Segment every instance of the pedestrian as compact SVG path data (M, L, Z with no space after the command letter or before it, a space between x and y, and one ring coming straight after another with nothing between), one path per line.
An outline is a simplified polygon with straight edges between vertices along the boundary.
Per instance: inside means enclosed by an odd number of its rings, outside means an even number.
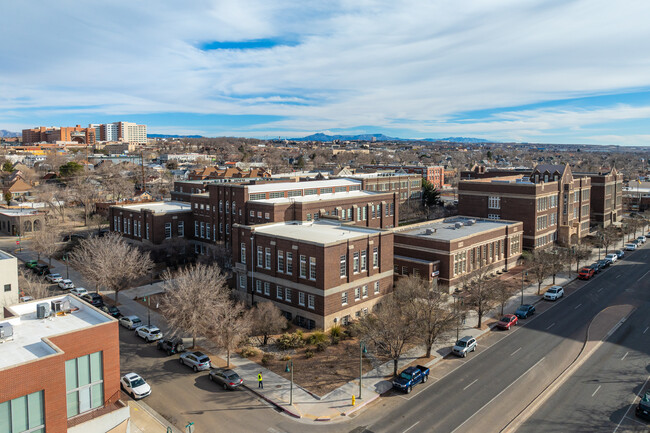
M259 372L258 377L258 388L264 389L263 388L263 383L262 372Z

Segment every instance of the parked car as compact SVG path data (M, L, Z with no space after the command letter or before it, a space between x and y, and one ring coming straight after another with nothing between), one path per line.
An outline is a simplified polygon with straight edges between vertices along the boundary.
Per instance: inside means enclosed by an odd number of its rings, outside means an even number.
M89 292L84 288L80 287L76 287L78 288L72 288L69 293L76 296L81 297Z
M595 274L599 273L601 269L601 267L598 263L594 263L588 266L588 267L592 269L593 269L594 273Z
M146 326L141 326L135 329L135 334L144 339L148 343L152 341L159 340L162 338L163 334L157 326L153 325L144 325Z
M642 236L638 236L637 239L640 243L645 243L647 239L646 240L646 236L640 235Z
M19 302L27 302L32 301L35 299L31 296L22 296L19 298Z
M597 262L600 265L601 269L608 268L606 267L610 266L611 262L605 259L602 259Z
M625 253L624 252L623 250L617 250L616 252L618 259L619 259L623 258Z
M637 239L634 239L630 242L632 243L636 245L638 246L636 247L640 246L641 242Z
M625 246L625 250L628 251L633 251L637 249L637 245L633 243L626 243Z
M527 304L523 304L516 310L515 315L520 319L524 319L535 313L535 308L533 305Z
M128 373L121 378L120 384L123 391L129 394L132 398L136 399L140 399L145 397L151 394L151 388L142 377L135 373Z
M587 280L594 276L595 273L594 268L590 267L584 267L579 271L578 276L579 279Z
M119 309L115 306L102 305L99 309L113 317L118 318L122 316L122 315Z
M31 269L37 265L38 265L38 260L27 260L29 261L25 262L25 267L29 269Z
M230 369L214 369L209 372L209 379L214 382L219 384L226 390L233 390L243 384L243 379L234 371Z
M32 268L32 272L33 272L37 275L41 276L49 274L50 272L49 266L45 264L39 264Z
M90 292L85 294L80 298L95 307L98 308L102 307L104 304L102 296L99 294Z
M74 288L75 287L72 281L68 279L63 279L57 283L60 289L65 290L69 290Z
M518 317L516 315L512 314L508 314L504 316L497 322L496 326L501 329L509 330L512 326L517 325L518 321Z
M185 347L181 338L166 338L158 340L157 345L157 349L162 350L166 352L168 356L176 353L180 353L185 351Z
M63 280L62 276L60 274L56 273L51 273L47 275L46 276L46 280L50 282L51 283L57 283Z
M180 363L192 368L196 372L200 370L209 370L211 366L211 362L210 358L206 355L199 351L193 352L188 352L180 354Z
M618 259L618 255L615 253L610 253L605 256L605 260L609 261L611 265L612 264L615 263Z
M564 291L562 286L552 286L546 291L544 295L544 299L548 300L552 300L554 301L564 296Z
M128 315L130 316L122 316L119 320L120 325L125 327L130 330L132 330L140 326L142 326L142 321L137 316L133 315Z
M462 357L466 357L468 353L476 350L477 343L475 338L470 336L465 336L457 341L452 349L452 353L458 356Z
M644 394L637 406L635 410L635 415L640 418L650 421L650 391Z
M417 365L414 367L409 367L400 373L400 375L395 378L392 383L393 387L402 391L408 394L412 391L413 386L427 381L430 369L421 365Z

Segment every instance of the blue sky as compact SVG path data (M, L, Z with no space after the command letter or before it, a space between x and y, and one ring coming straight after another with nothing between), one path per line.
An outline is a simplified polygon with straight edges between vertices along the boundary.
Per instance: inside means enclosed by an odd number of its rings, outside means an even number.
M507 141L647 145L650 141L650 27L645 23L650 15L650 1L540 0L394 1L347 0L331 1L248 0L228 1L190 0L183 2L139 1L84 2L84 9L71 0L27 2L4 2L0 7L3 22L0 49L0 128L15 131L39 125L71 126L124 120L148 124L150 133L199 134L208 136L295 137L316 133L381 133L408 138L468 136Z

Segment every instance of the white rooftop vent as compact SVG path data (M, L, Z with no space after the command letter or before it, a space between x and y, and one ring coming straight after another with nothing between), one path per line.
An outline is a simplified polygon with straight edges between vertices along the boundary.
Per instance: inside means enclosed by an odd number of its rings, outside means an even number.
M465 225L470 226L475 224L476 222L476 220L474 219L470 219L465 222Z
M463 227L463 223L461 222L456 222L455 224L455 228L458 229L462 228Z
M425 235L431 235L436 232L436 229L433 229L429 228L425 230Z

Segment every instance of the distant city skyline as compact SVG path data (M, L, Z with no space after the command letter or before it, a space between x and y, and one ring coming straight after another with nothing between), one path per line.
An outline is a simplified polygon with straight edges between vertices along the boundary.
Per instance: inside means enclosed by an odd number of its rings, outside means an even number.
M513 0L452 2L432 1L373 2L369 1L307 2L241 0L237 2L190 1L180 4L152 2L89 1L81 9L76 2L64 0L57 2L11 2L3 5L0 52L0 129L17 132L38 126L70 126L114 122L123 119L148 126L148 133L269 138L295 138L320 132L328 134L381 134L404 138L437 138L457 136L520 142L638 145L650 145L650 27L645 22L650 13L650 2L586 0L517 2Z

